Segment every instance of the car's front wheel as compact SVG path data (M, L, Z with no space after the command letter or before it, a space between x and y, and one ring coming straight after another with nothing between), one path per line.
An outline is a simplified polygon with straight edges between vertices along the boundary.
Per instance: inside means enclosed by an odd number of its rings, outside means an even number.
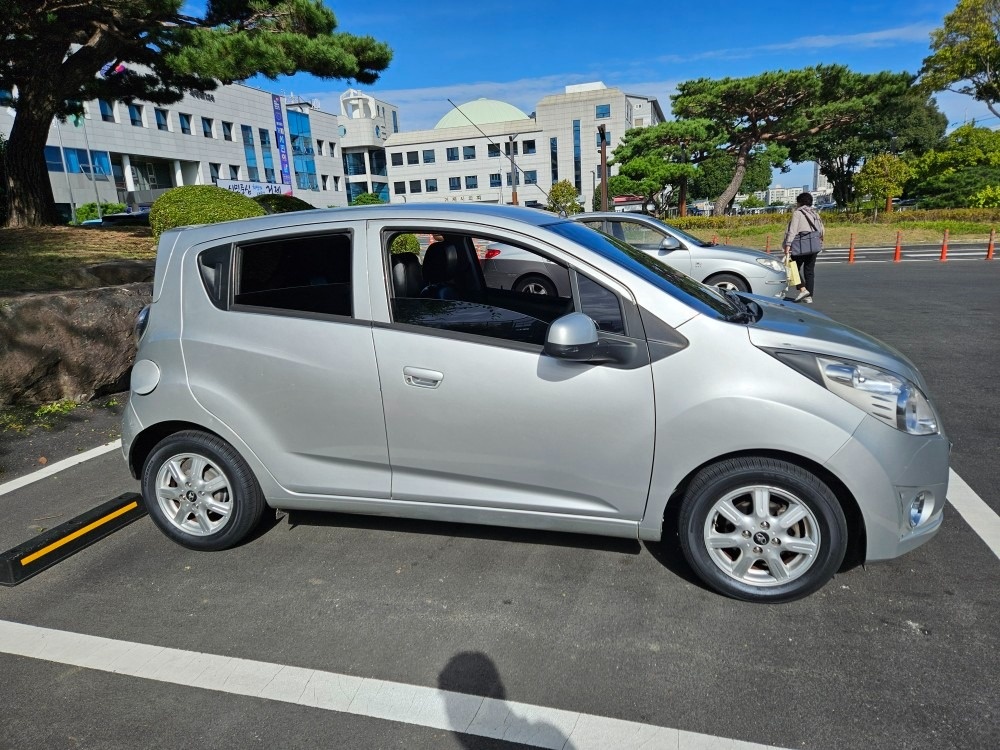
M724 274L717 274L705 280L706 284L725 290L727 289L744 293L751 291L749 285L740 277L733 274L722 273Z
M705 468L695 476L682 500L679 518L680 543L687 560L701 580L718 592L742 600L760 602L786 602L805 597L825 585L841 566L847 547L847 524L841 505L829 487L816 476L795 464L767 457L745 457L722 461Z
M142 494L147 511L154 522L166 535L181 545L197 550L222 550L238 544L260 523L265 507L265 501L258 482L246 462L234 448L222 439L204 432L191 430L176 433L165 438L154 448L145 463L142 476Z

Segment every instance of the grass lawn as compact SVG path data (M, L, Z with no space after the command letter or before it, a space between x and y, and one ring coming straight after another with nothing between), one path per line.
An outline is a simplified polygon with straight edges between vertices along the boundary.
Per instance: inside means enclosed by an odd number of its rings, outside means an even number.
M943 237L943 222L913 222L908 224L896 225L830 223L826 225L825 247L848 247L853 233L856 247L873 246L895 246L896 232L900 229L902 245L941 244ZM715 237L718 242L763 250L769 246L772 252L779 250L788 221L769 225L737 227L733 229L694 229L685 231L707 242ZM968 222L947 222L950 231L949 242L987 242L990 232L990 225Z
M90 228L60 226L34 229L0 229L0 295L29 291L51 291L72 288L71 275L75 269L117 259L155 259L155 247L149 227L142 226Z

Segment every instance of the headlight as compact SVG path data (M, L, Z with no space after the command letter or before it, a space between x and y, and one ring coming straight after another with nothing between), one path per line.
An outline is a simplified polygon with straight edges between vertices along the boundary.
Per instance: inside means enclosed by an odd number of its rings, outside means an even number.
M830 390L881 421L902 431L917 435L929 435L939 433L938 419L929 402L916 385L901 377L871 365L820 356L816 356L821 383Z
M780 273L784 271L784 267L783 264L776 260L771 258L759 258L755 258L757 263L768 268L773 271Z

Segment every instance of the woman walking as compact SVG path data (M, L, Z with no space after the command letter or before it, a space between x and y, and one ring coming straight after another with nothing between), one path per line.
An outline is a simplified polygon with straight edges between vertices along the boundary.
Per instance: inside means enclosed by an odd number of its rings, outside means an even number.
M790 255L797 265L801 282L797 287L798 292L795 298L796 302L813 303L813 298L816 258L821 250L825 229L818 213L812 206L813 198L810 193L805 192L798 195L796 199L797 207L793 213L784 237L783 246L786 258Z

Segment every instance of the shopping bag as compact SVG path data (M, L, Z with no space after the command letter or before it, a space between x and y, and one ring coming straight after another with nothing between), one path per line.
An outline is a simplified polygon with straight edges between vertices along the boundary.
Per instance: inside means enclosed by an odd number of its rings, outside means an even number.
M796 262L786 255L785 262L788 284L789 287L796 287L802 284L801 279L798 271L798 267Z

